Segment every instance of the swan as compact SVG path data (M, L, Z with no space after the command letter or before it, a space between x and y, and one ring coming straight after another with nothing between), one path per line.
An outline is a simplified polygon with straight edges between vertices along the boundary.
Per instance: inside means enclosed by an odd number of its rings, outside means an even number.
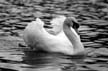
M72 28L73 24L73 23L68 22L73 20L71 19L73 18L67 18L65 16L61 16L54 18L51 22L53 27L56 23L56 26L53 30L52 28L53 32L56 32L56 35L54 35L50 33L47 31L46 30L43 26L44 26L44 22L39 18L36 18L36 20L31 22L31 24L30 22L24 30L24 33L23 38L25 42L29 47L34 48L36 49L34 50L41 50L49 52L60 53L68 55L75 55L83 53L82 54L84 53L84 47L82 43L81 42L80 38L74 29Z

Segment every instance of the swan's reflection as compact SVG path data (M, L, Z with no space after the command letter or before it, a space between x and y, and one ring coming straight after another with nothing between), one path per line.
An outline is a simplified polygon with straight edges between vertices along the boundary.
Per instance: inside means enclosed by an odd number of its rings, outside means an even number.
M59 71L77 71L75 70L76 68L76 62L78 61L82 61L83 60L81 55L79 56L72 56L72 57L61 54L53 53L49 53L40 51L36 52L38 51L24 51L25 55L23 58L23 62L31 66L31 68L37 68L35 69L50 67L59 69ZM51 71L53 70L48 70Z

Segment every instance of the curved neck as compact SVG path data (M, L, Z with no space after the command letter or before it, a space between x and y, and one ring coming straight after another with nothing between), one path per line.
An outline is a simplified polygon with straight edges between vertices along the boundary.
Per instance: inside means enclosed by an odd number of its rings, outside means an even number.
M71 28L72 27L70 27L66 24L64 22L63 26L63 30L65 34L68 38L72 44L73 46L73 48L75 52L73 53L78 53L82 51L84 48L81 42L79 37L75 35L77 34L74 34L77 32L72 31Z

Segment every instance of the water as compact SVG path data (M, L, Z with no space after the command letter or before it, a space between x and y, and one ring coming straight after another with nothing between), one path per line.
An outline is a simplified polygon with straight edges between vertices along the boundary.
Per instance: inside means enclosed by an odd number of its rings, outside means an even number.
M0 35L0 67L1 71L7 71L5 70L12 71L108 71L108 55L107 42L108 40L107 35L108 30L107 29L107 22L103 21L105 22L97 21L96 20L91 23L93 25L89 25L89 23L85 21L82 23L79 29L79 34L80 32L82 42L84 45L88 53L86 57L78 56L67 56L60 54L51 53L37 52L30 50L26 47L22 46L22 47L17 45L20 43L24 43L22 38L17 37L13 36L5 35L6 36Z
M76 69L76 62L80 62L81 64L80 60L81 61L84 59L79 59L79 57L75 56L74 55L74 59L72 59L73 57L66 56L59 54L47 53L32 51L24 51L24 52L12 50L11 51L7 50L9 51L1 51L0 54L0 68L4 68L4 70L6 69L10 69L14 71L73 71L71 70L75 71Z
M26 6L21 5L19 0L19 2L16 2L18 1L11 3L8 2L2 3L6 0L0 0L1 1L0 4L0 71L108 71L108 27L108 23L107 21L108 17L108 13L107 4L97 4L102 6L100 6L99 10L97 5L96 6L88 5L87 2L84 4L77 4L77 3L70 0L60 0L54 0L53 2L49 0L35 0L39 2L35 2L29 2L24 5ZM22 32L24 28L26 25L37 17L39 17L44 16L42 17L46 20L48 19L46 19L50 12L56 14L65 14L70 13L69 15L77 17L77 18L82 20L81 25L79 29L79 33L81 36L82 43L83 43L85 48L88 53L86 57L83 58L82 56L71 56L73 57L62 55L63 54L43 53L37 52L26 49L27 48L23 46L19 46L19 43L23 44L24 42L21 37L22 36ZM33 0L29 0L31 1ZM79 1L81 0L77 0Z
M91 25L87 25L87 21L85 25L84 22L79 29L79 30L81 37L82 42L84 45L87 51L89 52L86 57L78 56L68 56L60 54L50 53L38 52L30 50L25 47L19 47L17 43L23 43L22 39L16 38L18 37L2 36L0 40L1 44L0 53L0 69L3 71L3 70L18 71L108 71L108 65L107 67L108 61L108 57L107 40L108 42L107 33L107 22L103 22L95 21L95 23L92 23L92 27ZM96 24L96 23L100 23L101 24ZM101 26L102 24L102 28ZM12 39L13 37L13 41Z

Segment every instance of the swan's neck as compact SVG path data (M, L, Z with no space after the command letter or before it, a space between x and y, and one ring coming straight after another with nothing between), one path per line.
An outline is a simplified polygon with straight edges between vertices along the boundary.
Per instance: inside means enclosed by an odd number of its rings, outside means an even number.
M73 46L73 48L75 52L74 52L76 54L84 50L84 48L80 40L80 38L78 37L78 35L76 35L77 33L75 32L75 30L72 28L70 27L66 24L63 25L63 30L65 34L68 38L72 44ZM72 30L73 29L73 30ZM76 34L75 34L76 33Z

